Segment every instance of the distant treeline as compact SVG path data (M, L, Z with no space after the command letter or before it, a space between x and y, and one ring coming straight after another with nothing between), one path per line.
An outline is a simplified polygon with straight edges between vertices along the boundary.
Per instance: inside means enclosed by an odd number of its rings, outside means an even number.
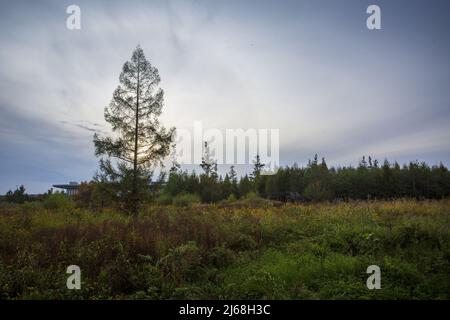
M442 199L450 196L450 171L442 164L431 166L423 162L414 161L401 166L396 162L390 163L387 159L381 164L370 157L363 157L357 167L328 167L324 158L319 161L317 154L304 168L296 165L279 168L275 175L261 175L265 165L261 163L258 156L254 162L253 171L249 174L238 177L233 165L224 176L217 174L217 163L204 161L201 165L202 173L182 171L178 164L174 163L170 171L161 175L158 183L153 183L146 193L145 202L151 202L155 201L161 204L173 203L173 199L181 197L182 201L200 202L207 203L239 199L249 195L270 198L273 194L294 193L299 195L301 199L315 201L388 199L403 198L430 199ZM121 194L109 184L102 182L81 183L79 193L75 198L80 205L99 207L121 202ZM22 186L14 191L10 191L3 197L3 201L19 203L32 200L42 200L52 193L52 189L40 197L31 197L26 194L24 186Z
M231 197L240 198L251 192L257 193L264 198L276 193L296 192L306 199L316 201L340 199L344 200L355 199L387 199L407 197L421 199L441 199L450 195L450 174L448 170L442 163L437 166L430 166L426 163L411 162L402 166L395 162L391 164L387 159L381 164L370 157L363 157L357 167L328 167L324 158L319 161L317 155L309 161L306 167L299 167L295 165L281 168L273 175L261 175L264 164L259 163L259 157L255 160L253 172L238 179L233 167L224 177L218 176L214 165L200 175L180 170L177 166L172 167L165 187L162 192L175 196L181 193L198 194L203 202L215 202Z
M48 195L52 194L53 190L52 189L43 194L27 194L24 184L20 186L14 190L15 191L9 190L5 195L1 196L0 194L0 201L4 202L17 203L22 203L32 201L41 201L46 199Z

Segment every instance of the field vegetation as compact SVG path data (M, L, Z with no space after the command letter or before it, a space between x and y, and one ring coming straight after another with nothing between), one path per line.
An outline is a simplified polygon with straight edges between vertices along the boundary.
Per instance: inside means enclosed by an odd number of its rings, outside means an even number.
M156 203L142 207L138 217L128 216L109 207L97 210L80 207L72 199L60 194L52 194L44 201L26 202L22 204L0 203L0 299L354 299L450 299L450 258L450 200L353 201L338 203L281 204L262 199L253 194L238 200L231 199L215 204L202 204L196 195L183 194L168 203ZM68 290L66 268L70 265L81 266L82 290ZM366 285L368 265L379 265L381 269L381 290L368 290Z

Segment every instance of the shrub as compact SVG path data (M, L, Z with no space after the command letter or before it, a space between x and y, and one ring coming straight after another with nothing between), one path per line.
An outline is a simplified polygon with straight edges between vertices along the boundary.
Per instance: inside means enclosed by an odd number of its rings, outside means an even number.
M199 287L193 286L186 286L188 287L183 287L175 288L170 298L172 299L179 300L197 300L202 298L203 294L204 294Z
M162 193L155 199L155 203L158 205L171 205L173 200L171 195L166 193Z
M76 206L75 205L72 199L68 196L64 194L60 193L56 193L48 196L48 197L44 202L45 209L46 208L52 210L68 210L72 209Z
M183 283L186 281L192 281L198 279L203 272L201 263L202 261L200 250L195 242L191 241L187 243L170 250L167 255L160 259L157 266L161 268L166 275L178 284Z
M257 245L256 241L250 236L245 234L240 234L231 242L230 247L235 250L240 250L242 251L256 249Z
M226 267L227 266L232 264L235 260L235 255L233 251L222 246L218 246L210 250L207 255L207 260L208 264L212 265L218 268Z
M240 201L243 205L253 207L261 207L266 206L270 203L269 201L262 198L257 194L253 192L250 192L241 200Z
M173 204L178 207L189 207L193 205L193 204L197 204L200 203L200 199L197 195L193 194L180 194L173 198Z
M78 207L86 208L90 207L90 206L92 202L92 196L95 188L95 184L93 183L81 182L78 192L74 197L74 201L75 201Z
M252 300L261 299L286 299L286 290L284 287L284 283L268 272L263 270L258 270L241 281L225 287L224 293L226 300L230 297L241 299L248 299Z

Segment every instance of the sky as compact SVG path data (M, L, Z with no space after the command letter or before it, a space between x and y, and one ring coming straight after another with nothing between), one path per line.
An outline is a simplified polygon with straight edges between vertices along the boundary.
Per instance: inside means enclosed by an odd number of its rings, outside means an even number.
M152 64L158 68L165 93L165 103L161 120L165 126L190 129L195 121L201 121L205 128L279 129L280 165L304 164L317 153L333 166L357 165L363 155L405 163L411 160L425 161L432 165L441 162L450 166L450 36L450 1L366 1L362 0L254 1L83 1L66 1L1 1L0 10L0 195L23 184L29 193L45 192L54 184L91 179L98 167L92 140L93 133L107 134L111 131L103 117L104 107L109 104L124 62L130 59L133 50L139 44ZM377 4L381 10L381 31L366 28L367 6ZM66 8L73 3L81 8L81 30L68 30ZM238 167L242 174L249 166Z

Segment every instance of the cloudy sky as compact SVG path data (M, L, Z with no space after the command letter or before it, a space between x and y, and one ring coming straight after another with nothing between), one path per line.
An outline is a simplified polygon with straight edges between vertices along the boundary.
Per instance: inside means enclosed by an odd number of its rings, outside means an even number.
M191 128L194 120L201 120L205 128L271 128L280 130L280 164L306 163L316 152L334 165L356 165L363 154L382 160L386 158L402 163L413 160L450 165L450 36L450 1L335 1L218 1L1 1L0 10L0 193L24 183L29 193L45 192L52 184L91 179L97 167L92 140L93 132L108 132L109 128L103 118L103 110L110 100L123 64L130 56L137 44L141 45L147 57L159 69L165 94L162 122L168 126ZM367 6L374 3L381 7L382 31L366 29ZM81 30L68 30L66 7L76 3L81 9Z

